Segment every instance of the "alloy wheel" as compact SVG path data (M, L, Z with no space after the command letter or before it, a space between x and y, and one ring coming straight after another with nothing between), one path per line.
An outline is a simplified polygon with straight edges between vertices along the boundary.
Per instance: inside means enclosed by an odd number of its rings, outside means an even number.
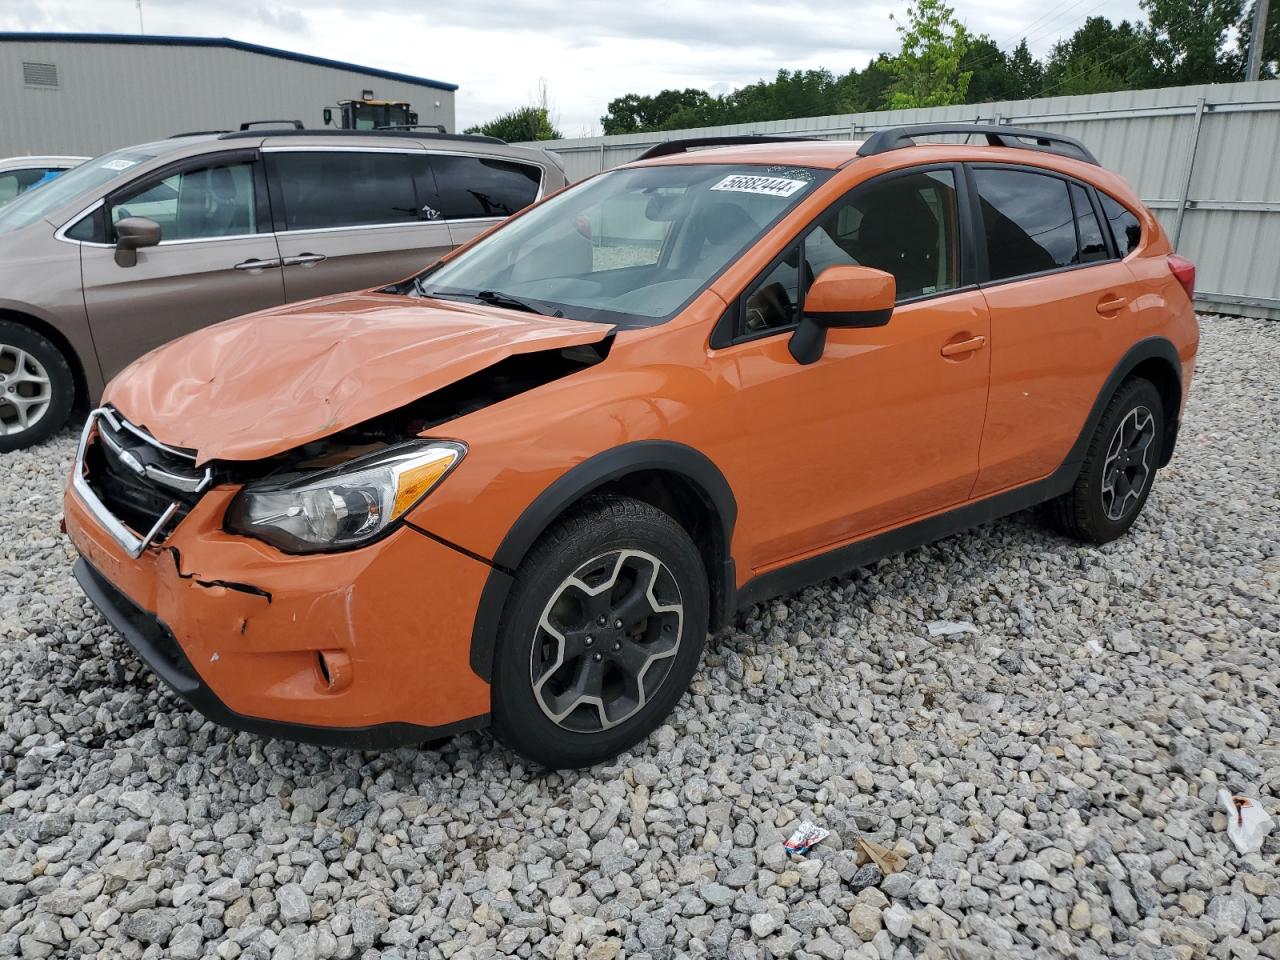
M1107 517L1113 522L1121 520L1139 500L1152 475L1151 457L1155 438L1155 418L1146 406L1138 406L1129 411L1118 426L1109 445L1103 465L1102 504Z
M535 697L544 714L561 728L578 733L596 733L616 726L638 713L664 683L681 642L684 610L679 588L671 571L656 556L640 550L623 549L607 552L581 565L558 586L547 603L536 628L529 671Z
M0 436L16 435L30 429L47 413L52 401L52 388L48 371L32 354L17 347L0 343Z

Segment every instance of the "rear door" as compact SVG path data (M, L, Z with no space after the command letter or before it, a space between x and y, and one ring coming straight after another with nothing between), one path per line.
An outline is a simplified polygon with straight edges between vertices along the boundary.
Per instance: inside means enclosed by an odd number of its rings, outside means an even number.
M419 271L453 248L450 232L438 209L425 151L414 143L393 147L265 147L277 237L282 261L285 296L293 301L387 284Z
M449 152L431 152L430 163L437 191L436 207L448 223L454 245L460 245L528 206L541 196L544 172L541 166L500 157Z
M1102 226L1095 190L1079 181L1037 168L995 164L970 166L969 174L980 209L979 220L988 279L981 285L991 316L991 383L975 498L1048 476L1064 462L1107 376L1132 341L1132 322L1136 315L1129 293L1134 279Z
M205 325L283 303L284 295L278 252L271 228L261 161L255 150L239 150L189 159L161 169L119 189L105 199L105 242L83 242L81 258L84 301L104 376L110 378L129 362L150 349ZM114 224L125 217L146 217L161 225L160 245L139 250L136 266L122 267L115 263Z

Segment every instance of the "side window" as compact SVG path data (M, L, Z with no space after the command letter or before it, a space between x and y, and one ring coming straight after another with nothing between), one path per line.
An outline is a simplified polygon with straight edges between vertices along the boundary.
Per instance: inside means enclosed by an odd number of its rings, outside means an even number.
M1136 249L1140 243L1142 234L1140 221L1130 210L1106 194L1098 192L1104 214L1108 221L1118 249L1123 257Z
M1072 210L1065 181L1055 177L1017 170L976 169L974 174L982 210L991 281L1012 278L1068 266L1077 262L1077 241Z
M130 217L145 217L161 225L161 241L211 238L259 233L253 171L249 163L237 163L183 171L114 200L111 209L111 223Z
M748 336L796 325L799 321L799 311L801 307L798 247L793 247L787 256L758 281L745 302L743 318L743 333Z
M496 218L510 216L532 203L536 197L541 181L542 171L538 166L500 159L440 154L432 154L430 159L438 191L438 199L434 206L441 211L445 219Z
M828 266L843 264L863 265L892 273L896 279L898 301L955 289L960 285L957 195L952 171L938 170L891 177L859 187L847 199L823 215L805 240L806 285Z
M1111 257L1087 190L1078 184L1072 183L1070 187L1072 203L1075 213L1079 242L1079 251L1078 262L1085 263L1104 261Z
M405 153L320 150L313 152L280 151L269 154L276 181L279 186L284 231L414 222L432 217L420 212L414 189L414 157Z
M20 195L55 178L65 171L59 168L31 168L27 169L10 170L0 173L0 207L15 199Z

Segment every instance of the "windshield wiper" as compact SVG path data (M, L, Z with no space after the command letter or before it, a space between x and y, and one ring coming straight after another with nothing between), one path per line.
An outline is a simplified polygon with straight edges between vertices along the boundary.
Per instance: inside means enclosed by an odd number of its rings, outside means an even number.
M474 293L474 298L482 302L490 305L521 310L545 316L563 317L562 310L548 311L527 300L498 291L488 290L482 290Z

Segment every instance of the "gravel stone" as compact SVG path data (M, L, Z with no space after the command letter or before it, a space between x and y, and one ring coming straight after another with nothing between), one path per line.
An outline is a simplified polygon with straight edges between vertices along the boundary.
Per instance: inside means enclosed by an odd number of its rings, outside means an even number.
M1275 815L1280 804L1280 323L1205 317L1195 382L1174 456L1129 536L1099 549L1065 542L1026 512L753 607L711 639L690 692L646 744L588 771L536 772L478 731L420 748L369 754L270 741L212 726L174 697L85 599L70 576L74 553L57 529L75 430L0 461L0 957L264 960L578 960L783 957L864 960L1063 956L1147 960L1280 960L1279 831L1261 854L1242 858L1227 839L1217 788L1255 795ZM883 878L855 861L859 835L897 850L907 869ZM832 831L805 859L788 856L782 842L806 818ZM970 621L978 632L930 637L928 622Z

